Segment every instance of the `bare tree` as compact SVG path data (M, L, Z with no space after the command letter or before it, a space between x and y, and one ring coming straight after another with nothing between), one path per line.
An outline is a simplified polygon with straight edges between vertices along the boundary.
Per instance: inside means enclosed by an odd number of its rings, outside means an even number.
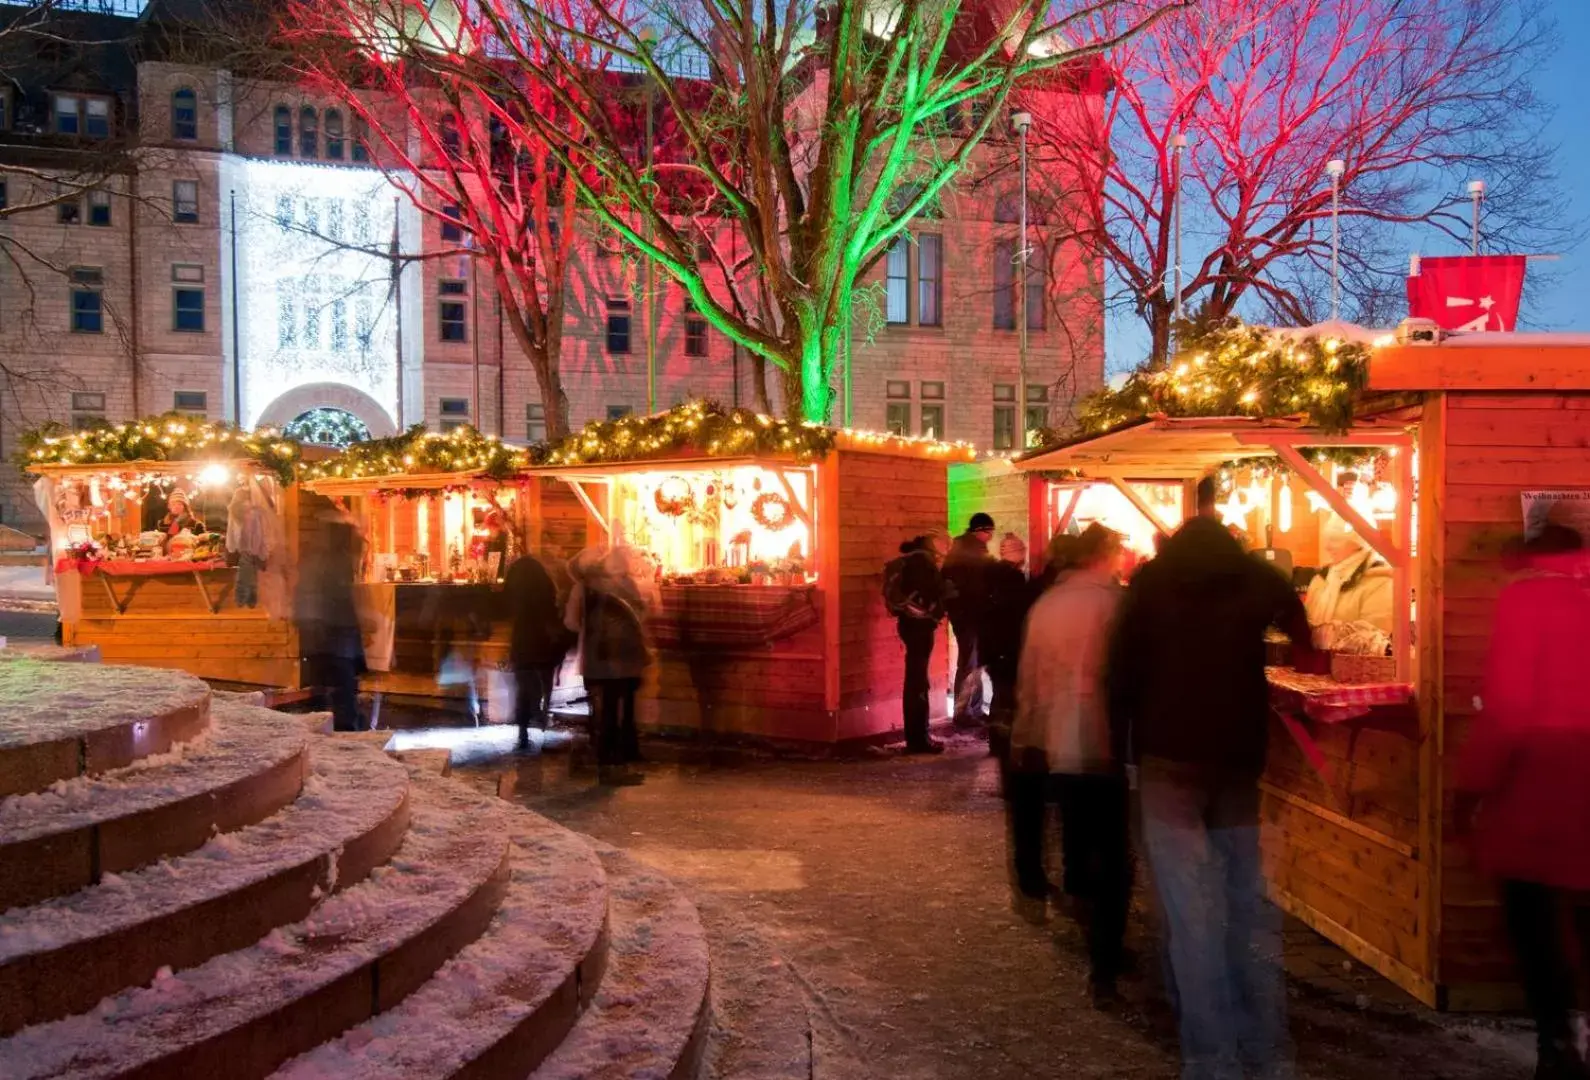
M1036 176L1056 161L1079 173L1098 162L1091 216L1101 225L1095 238L1152 338L1151 360L1164 362L1174 315L1176 143L1186 138L1179 160L1184 207L1181 307L1217 321L1241 310L1286 324L1315 321L1329 311L1331 185L1326 163L1341 159L1341 264L1345 315L1382 321L1398 310L1408 225L1467 243L1469 224L1463 180L1483 176L1491 187L1484 236L1488 250L1549 250L1578 231L1560 215L1549 147L1538 138L1544 110L1531 89L1531 72L1546 48L1550 30L1538 0L1204 0L1104 54L1116 91L1087 140L1039 120L1034 129ZM1100 11L1090 33L1105 38L1119 25L1114 12Z

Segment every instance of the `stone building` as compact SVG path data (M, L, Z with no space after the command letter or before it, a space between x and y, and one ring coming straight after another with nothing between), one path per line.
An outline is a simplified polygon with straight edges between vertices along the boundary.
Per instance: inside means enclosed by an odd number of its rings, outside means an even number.
M162 0L140 12L58 11L59 38L94 42L93 47L34 47L0 34L8 81L0 90L0 450L11 457L20 433L49 419L75 424L176 410L253 425L287 423L313 409L339 409L376 436L419 422L442 428L470 421L513 442L538 439L546 425L534 372L506 329L489 281L436 213L423 213L385 179L347 108L290 86L251 82L221 67L178 62L156 42ZM1010 140L996 137L980 149L976 173L878 264L857 306L851 350L853 425L964 439L988 449L1011 449L1019 431L1016 247L1018 201ZM647 410L648 386L643 265L580 236L571 265L562 364L571 424ZM1026 409L1029 428L1062 424L1075 397L1100 385L1103 370L1102 267L1033 201ZM753 360L695 314L659 269L654 294L656 401L660 408L695 396L754 405ZM25 484L12 473L0 487L0 521L27 526L38 520ZM1097 108L1104 91L1085 80L1049 90Z

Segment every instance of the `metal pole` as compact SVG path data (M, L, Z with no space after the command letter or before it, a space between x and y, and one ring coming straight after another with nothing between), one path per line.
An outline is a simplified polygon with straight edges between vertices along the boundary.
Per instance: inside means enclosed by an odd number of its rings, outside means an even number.
M478 308L478 284L477 261L474 255L474 247L472 239L469 244L470 252L470 336L472 347L472 377L473 383L471 421L477 432L481 429L480 413L481 409L480 350Z
M1471 180L1468 185L1468 191L1472 201L1471 254L1477 256L1479 253L1481 208L1486 189L1485 181L1481 180Z
M1340 318L1339 259L1339 230L1340 180L1346 166L1342 159L1333 159L1327 163L1327 171L1331 179L1332 189L1331 277L1331 318L1334 322Z
M1019 236L1017 245L1018 267L1017 303L1018 341L1017 431L1016 449L1025 451L1028 442L1027 406L1028 332L1029 315L1027 309L1028 275L1028 169L1027 136L1031 121L1030 113L1020 112L1013 115L1012 121L1017 130L1020 180Z
M234 412L233 421L240 427L245 426L242 408L242 390L241 386L242 366L240 343L238 279L238 246L236 204L236 193L234 188L230 193L230 219L231 249L230 253L232 336L233 356L232 372L233 378L233 400Z
M1182 317L1182 294L1183 290L1181 241L1182 237L1182 210L1181 155L1187 144L1186 134L1177 134L1173 139L1173 161L1172 165L1174 192L1173 214L1174 218L1173 259L1173 311L1175 320L1180 321Z
M654 294L655 286L655 263L649 248L646 257L644 312L646 343L647 397L648 414L657 413L655 346ZM648 72L645 84L645 103L646 111L645 134L645 169L648 185L652 179L654 147L654 90L652 78ZM652 219L648 213L646 219L646 238L649 245L653 238Z
M394 197L394 221L391 252L392 256L393 291L396 363L396 383L395 404L398 433L405 431L404 368L402 325L402 265L399 248L400 233L399 228L400 214L399 197Z

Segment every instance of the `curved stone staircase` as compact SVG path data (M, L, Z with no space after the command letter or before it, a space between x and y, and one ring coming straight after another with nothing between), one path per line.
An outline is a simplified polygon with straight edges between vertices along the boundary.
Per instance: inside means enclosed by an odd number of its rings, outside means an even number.
M0 661L0 986L0 1080L52 1077L498 1078L546 1080L686 1080L699 1070L708 1026L706 939L693 906L665 879L621 854L417 765L398 761L358 736L316 736L297 718L213 695L201 681L170 672L13 659Z

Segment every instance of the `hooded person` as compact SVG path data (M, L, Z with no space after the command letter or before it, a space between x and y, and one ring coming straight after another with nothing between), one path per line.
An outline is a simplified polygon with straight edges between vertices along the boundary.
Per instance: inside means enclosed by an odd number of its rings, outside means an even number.
M638 551L621 545L604 554L591 548L579 554L569 568L575 580L565 613L566 625L579 635L579 660L591 703L592 729L601 781L605 784L639 783L640 776L626 767L640 759L635 703L640 683L652 660L645 624L649 608L649 590L643 589L645 559Z
M544 727L557 672L574 641L574 636L564 624L556 582L543 560L525 551L507 570L504 587L504 599L511 625L509 656L515 679L515 717L521 747L528 745L530 727Z
M954 683L956 724L967 725L975 723L983 714L982 672L983 662L979 655L978 635L988 607L988 575L996 561L988 548L995 532L995 522L989 514L979 512L971 515L966 531L956 538L943 562L944 605L956 643L957 659Z
M1389 564L1369 547L1346 522L1333 514L1322 529L1322 545L1327 564L1323 570L1310 584L1305 600L1309 622L1316 627L1356 623L1367 623L1388 634L1392 630L1394 598L1393 571Z
M1587 1005L1577 997L1574 967L1561 927L1569 913L1578 938L1581 971L1590 970L1590 768L1590 666L1584 662L1584 642L1590 638L1590 592L1583 580L1588 561L1578 532L1551 523L1514 555L1522 574L1503 589L1496 604L1480 714L1472 719L1456 770L1454 818L1460 833L1469 835L1479 866L1500 881L1504 913L1538 1037L1538 1079L1584 1080L1590 1073L1571 1036L1570 1013Z
M950 542L941 531L934 531L903 542L899 547L900 555L885 568L885 604L896 617L896 629L905 651L902 693L902 719L907 753L942 753L942 744L929 737L931 676L930 669L931 658L943 612L944 586L940 566Z

